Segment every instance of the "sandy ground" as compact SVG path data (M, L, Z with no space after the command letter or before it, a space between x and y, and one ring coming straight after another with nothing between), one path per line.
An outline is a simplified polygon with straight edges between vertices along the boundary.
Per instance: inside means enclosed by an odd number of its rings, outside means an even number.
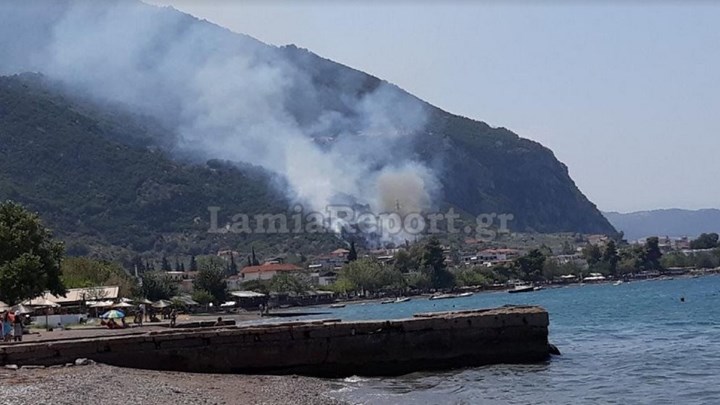
M327 394L334 389L331 382L313 378L293 376L260 376L197 374L140 370L113 367L99 364L82 366L10 370L0 368L0 404L6 405L47 404L59 405L106 404L166 404L170 405L199 404L342 404Z

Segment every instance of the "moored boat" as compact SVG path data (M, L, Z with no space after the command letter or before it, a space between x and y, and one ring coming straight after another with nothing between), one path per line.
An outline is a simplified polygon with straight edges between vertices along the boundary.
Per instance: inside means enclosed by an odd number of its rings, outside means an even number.
M510 293L515 293L530 292L534 291L534 287L531 285L517 285L512 289L507 291Z
M343 308L347 305L343 303L334 303L336 304L332 304L328 307L333 308Z

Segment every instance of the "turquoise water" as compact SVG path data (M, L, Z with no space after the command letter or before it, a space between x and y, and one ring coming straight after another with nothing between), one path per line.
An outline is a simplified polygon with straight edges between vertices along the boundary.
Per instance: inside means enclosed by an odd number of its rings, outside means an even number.
M720 404L720 276L634 282L618 285L592 285L557 288L522 294L510 294L503 292L477 294L471 297L437 301L418 299L405 303L388 305L372 304L353 304L341 309L328 309L333 315L347 320L401 318L420 312L481 308L511 304L530 304L543 306L551 313L550 340L564 354L544 364L532 365L498 365L444 372L418 373L392 378L365 378L353 377L338 381L337 397L353 403L382 404L645 404Z

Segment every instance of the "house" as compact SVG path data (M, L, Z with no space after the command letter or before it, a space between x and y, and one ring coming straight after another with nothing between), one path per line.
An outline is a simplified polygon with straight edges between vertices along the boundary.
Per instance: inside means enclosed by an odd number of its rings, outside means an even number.
M340 256L329 254L331 255L320 256L315 258L308 267L311 269L316 270L319 268L330 270L337 269L341 268L347 261L346 256Z
M586 237L588 244L596 246L601 247L605 246L608 242L610 240L608 236L600 234L596 234L594 235L589 235Z
M258 266L248 266L242 269L240 273L242 277L242 281L245 282L253 280L267 280L272 279L275 275L283 273L302 273L303 269L293 264L277 263L265 263Z
M312 283L319 286L328 286L333 284L337 279L338 274L333 271L322 271L318 272L315 272L310 275Z
M488 262L493 263L502 262L510 260L519 256L519 251L514 249L504 249L501 248L497 249L487 249L479 252L477 256L477 260L481 262Z

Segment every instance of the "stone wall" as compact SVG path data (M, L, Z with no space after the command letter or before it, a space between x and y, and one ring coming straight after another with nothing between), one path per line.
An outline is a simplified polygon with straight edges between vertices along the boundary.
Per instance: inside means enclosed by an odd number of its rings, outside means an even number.
M51 365L72 362L77 358L86 358L113 365L137 368L198 372L237 373L292 373L323 376L370 375L395 375L419 370L438 369L498 363L527 363L545 361L548 357L548 314L544 309L536 307L506 307L488 310L416 315L413 319L355 322L321 321L245 327L207 328L180 331L173 330L135 335L9 345L0 348L0 364L35 365Z

